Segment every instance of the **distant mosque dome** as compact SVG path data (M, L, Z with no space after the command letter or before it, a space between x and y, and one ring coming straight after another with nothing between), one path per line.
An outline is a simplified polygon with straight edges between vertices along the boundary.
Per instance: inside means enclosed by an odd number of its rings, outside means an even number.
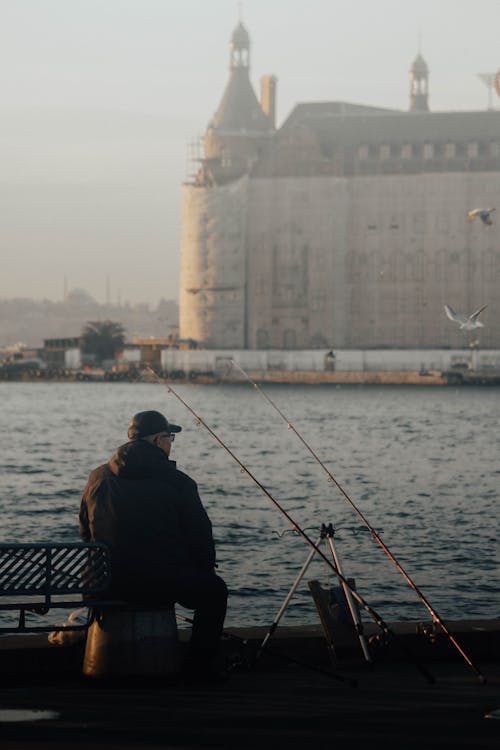
M231 36L230 44L233 49L248 49L250 45L250 38L248 32L241 21L237 26L234 30Z
M415 59L410 68L410 72L415 75L424 76L428 75L429 69L427 64L424 59L419 52Z
M69 291L66 297L66 302L77 305L84 305L84 306L97 304L96 301L88 291L82 288L74 288Z

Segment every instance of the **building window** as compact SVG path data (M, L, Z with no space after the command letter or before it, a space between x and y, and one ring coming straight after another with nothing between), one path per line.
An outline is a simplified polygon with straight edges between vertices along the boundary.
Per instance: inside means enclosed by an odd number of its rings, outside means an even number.
M467 145L467 156L470 158L475 158L478 156L479 150L478 143L476 142L472 142Z
M404 159L411 159L413 154L412 153L412 145L410 144L404 144L401 149L401 158Z
M325 307L325 292L320 290L316 294L310 301L310 309L313 311L323 311ZM319 286L320 280L318 277L318 284Z
M423 158L429 160L427 159L432 159L434 155L434 145L430 143L425 143L423 147Z
M380 158L381 160L385 160L390 158L391 154L391 150L390 145L386 144L384 144L380 146L380 152L379 150Z
M366 160L368 157L369 153L369 149L367 145L360 145L358 149L358 159L361 160Z
M446 143L445 146L444 150L444 154L445 158L450 159L455 157L456 151L456 147L454 143Z
M499 143L495 141L491 141L490 144L490 156L494 157L498 157L500 154L500 145Z

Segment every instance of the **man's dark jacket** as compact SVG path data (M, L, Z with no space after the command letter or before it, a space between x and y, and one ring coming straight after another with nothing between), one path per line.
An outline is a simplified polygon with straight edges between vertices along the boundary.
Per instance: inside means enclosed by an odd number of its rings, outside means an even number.
M170 461L164 452L149 442L138 439L121 446L109 461L92 472L83 493L79 517L81 538L85 541L98 541L106 543L111 550L112 568L112 592L130 595L170 580L183 571L212 571L215 564L215 553L211 523L200 500L196 483L187 475L176 469L175 461Z

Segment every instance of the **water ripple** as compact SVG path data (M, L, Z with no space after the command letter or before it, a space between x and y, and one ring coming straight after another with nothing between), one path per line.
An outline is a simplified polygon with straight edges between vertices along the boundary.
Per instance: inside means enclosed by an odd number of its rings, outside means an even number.
M266 390L294 424L391 549L439 613L446 618L497 617L499 433L500 400L496 389L390 388L385 387L269 386ZM2 514L1 540L77 540L79 498L90 470L106 460L123 441L131 412L157 408L185 428L174 445L173 458L198 482L200 494L212 520L218 548L219 571L227 581L231 592L228 615L229 624L270 624L310 551L246 474L230 458L162 386L141 384L0 383L3 411L1 425L0 503ZM385 619L426 619L426 611L348 504L296 437L251 387L243 386L179 386L180 393L314 540L318 538L322 522L335 524L335 542L345 574L356 579L357 589ZM326 585L338 585L335 576L316 555L287 612L286 622L318 622L306 581L316 578ZM19 414L29 418L30 432L13 433L8 426L19 421Z

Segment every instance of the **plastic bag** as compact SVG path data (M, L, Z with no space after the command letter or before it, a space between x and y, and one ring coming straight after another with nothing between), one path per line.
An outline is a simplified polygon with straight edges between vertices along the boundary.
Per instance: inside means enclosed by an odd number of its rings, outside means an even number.
M72 645L82 641L86 638L86 630L75 630L61 631L57 630L49 633L48 638L49 643L53 645L63 646ZM60 625L64 626L86 625L88 621L88 610L85 606L70 613L66 620Z

